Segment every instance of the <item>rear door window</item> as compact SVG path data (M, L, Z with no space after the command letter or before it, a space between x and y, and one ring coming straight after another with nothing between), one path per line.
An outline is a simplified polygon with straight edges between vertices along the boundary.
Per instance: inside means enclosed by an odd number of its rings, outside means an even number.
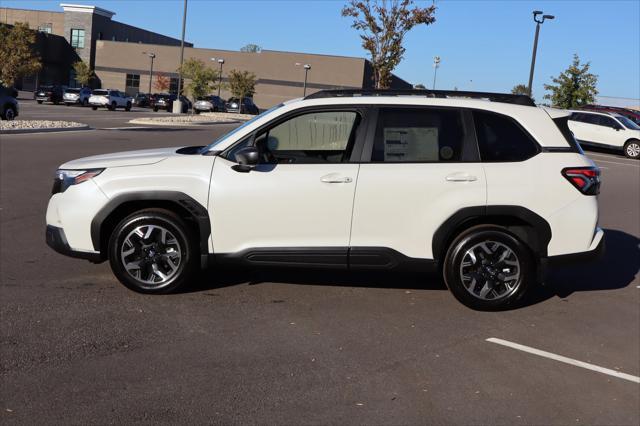
M371 161L376 162L394 163L409 162L453 162L462 161L465 142L465 127L463 123L462 111L455 109L421 108L381 108L379 112Z
M526 160L536 155L540 150L539 146L525 130L511 118L491 112L485 111L474 111L473 115L480 154L481 158L483 162L516 162Z

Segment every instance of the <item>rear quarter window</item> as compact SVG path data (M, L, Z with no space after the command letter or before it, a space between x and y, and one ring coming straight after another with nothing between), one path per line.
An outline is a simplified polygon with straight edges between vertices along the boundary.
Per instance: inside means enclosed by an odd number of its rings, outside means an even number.
M512 118L491 112L483 111L474 111L473 114L475 127L481 159L484 162L517 162L526 160L534 156L540 152L539 146L527 132L517 123Z

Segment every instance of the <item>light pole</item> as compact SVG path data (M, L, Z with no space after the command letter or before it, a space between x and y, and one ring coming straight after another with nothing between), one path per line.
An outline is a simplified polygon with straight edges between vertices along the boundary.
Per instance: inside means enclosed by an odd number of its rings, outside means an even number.
M143 52L141 53L145 54L151 59L150 64L149 84L149 91L148 93L151 97L152 85L153 70L154 58L156 57L155 53L151 52Z
M219 83L218 92L218 96L219 98L221 93L222 77L222 68L225 61L223 58L211 58L212 61L217 61L219 65Z
M182 113L182 103L180 99L182 88L182 68L184 60L184 42L186 25L187 7L187 0L184 0L183 20L182 25L181 47L180 52L180 63L178 84L177 93L177 98L173 105L173 113Z
M297 63L294 65L299 66L303 66L305 73L303 87L303 97L306 97L306 92L307 82L308 72L311 68L311 66L310 64L306 64L302 65L301 63Z
M546 19L553 20L555 17L552 15L543 15L539 20L538 16L543 14L543 12L537 10L533 12L533 18L536 23L536 28L532 56L530 72L528 86L528 92L529 96L532 96L532 86L535 64L540 26Z
M441 60L442 59L438 56L435 56L434 59L434 65L433 63L434 69L433 90L435 90L436 85L436 81L437 71L439 67Z

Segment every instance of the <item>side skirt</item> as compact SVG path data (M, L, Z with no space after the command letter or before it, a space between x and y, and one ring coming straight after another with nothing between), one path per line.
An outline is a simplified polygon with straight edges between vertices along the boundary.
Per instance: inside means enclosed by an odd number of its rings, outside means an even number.
M366 270L385 270L404 269L420 271L429 270L436 270L437 263L432 259L423 259L407 257L395 250L384 247L286 247L282 248L253 248L234 253L210 254L208 265L258 267L281 267L314 268Z

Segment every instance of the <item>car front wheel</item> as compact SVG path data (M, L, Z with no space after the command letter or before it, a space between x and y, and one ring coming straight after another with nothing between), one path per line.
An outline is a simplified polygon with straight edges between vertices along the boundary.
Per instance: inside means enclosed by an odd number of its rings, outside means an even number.
M130 102L127 102L126 107L125 105L125 110L128 111L130 111L132 106Z
M531 283L535 281L535 269L529 248L502 227L482 225L471 228L460 235L452 242L445 258L443 271L446 284L456 298L470 308L480 310L500 310L512 307L522 299Z
M173 292L187 283L197 267L197 250L190 230L181 218L169 210L157 209L147 209L136 212L122 220L113 231L109 243L109 258L112 270L116 276L126 287L137 292L155 294L161 294Z
M633 139L628 141L627 141L624 146L624 152L625 156L629 158L636 159L640 158L640 140Z
M13 107L11 106L10 106L6 108L3 116L1 117L4 119L8 121L14 120L16 116L16 113Z

